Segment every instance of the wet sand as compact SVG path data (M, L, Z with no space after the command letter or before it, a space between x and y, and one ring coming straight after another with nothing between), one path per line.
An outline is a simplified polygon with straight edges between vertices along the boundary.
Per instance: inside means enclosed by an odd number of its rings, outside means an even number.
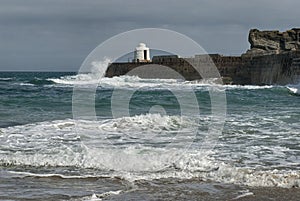
M252 201L300 201L300 188L291 188L291 189L275 187L251 187L228 184L215 183L192 180L175 180L165 179L167 180L147 181L140 181L136 183L137 187L136 189L128 192L121 193L120 195L104 198L103 200L145 200L149 201L160 200L196 200L211 201L220 200Z
M299 201L300 199L300 188L284 189L286 188L278 188L272 187L274 188L256 188L250 189L251 193L252 191L254 195L252 196L247 196L236 200L245 201L250 201L254 200L259 201L266 201L270 200L275 201Z
M72 179L65 179L55 176L49 177L30 177L7 179L3 178L0 184L0 200L71 200L75 201L90 200L97 200L92 198L93 192L97 196L98 200L142 200L146 201L167 200L188 200L213 201L218 200L222 201L226 200L249 201L300 201L300 188L259 187L254 187L205 181L196 178L183 180L171 178L154 180L149 181L145 180L140 180L132 182L119 178L94 178Z

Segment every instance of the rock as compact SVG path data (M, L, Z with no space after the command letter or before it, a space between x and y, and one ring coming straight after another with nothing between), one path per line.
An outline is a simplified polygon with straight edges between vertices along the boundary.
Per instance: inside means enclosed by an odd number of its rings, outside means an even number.
M248 39L251 46L251 49L246 52L246 55L257 56L255 55L260 55L277 54L285 52L290 51L300 50L300 29L295 28L291 30L287 30L286 32L272 31L260 31L257 29L251 29L249 33Z

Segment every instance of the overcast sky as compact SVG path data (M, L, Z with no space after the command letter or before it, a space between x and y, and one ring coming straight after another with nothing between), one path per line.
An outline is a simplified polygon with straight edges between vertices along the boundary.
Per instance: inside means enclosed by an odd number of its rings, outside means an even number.
M220 53L226 55L237 55L246 51L250 47L247 40L249 29L253 28L264 29L277 29L282 31L295 27L300 27L300 1L296 0L203 0L194 1L140 0L23 0L0 0L0 70L47 71L77 71L84 59L94 48L107 39L119 33L133 29L150 27L155 28L167 28L185 34L200 44L208 53Z

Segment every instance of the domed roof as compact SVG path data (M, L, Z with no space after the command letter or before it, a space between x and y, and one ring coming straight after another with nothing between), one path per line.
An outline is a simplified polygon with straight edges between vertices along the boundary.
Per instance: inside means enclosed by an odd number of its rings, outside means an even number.
M146 47L145 43L139 43L139 47Z

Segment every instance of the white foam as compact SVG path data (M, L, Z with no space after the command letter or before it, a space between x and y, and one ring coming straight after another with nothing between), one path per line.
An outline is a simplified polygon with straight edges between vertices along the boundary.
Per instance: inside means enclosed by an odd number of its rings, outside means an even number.
M8 171L8 173L12 175L12 177L22 178L27 177L36 177L43 178L52 177L56 177L64 179L84 179L95 178L99 178L99 176L95 175L72 175L54 174L47 174L26 172L16 171Z
M13 78L0 78L0 82L2 80L3 81L7 81L15 79Z
M28 83L19 83L20 86L36 86L34 84Z
M80 74L72 76L66 76L59 78L53 78L47 79L59 84L71 86L76 85L84 85L82 86L97 85L98 87L111 88L132 88L161 89L169 88L183 90L187 88L200 89L208 90L212 88L217 88L220 90L229 90L238 89L257 90L274 88L280 86L276 86L268 85L270 86L242 85L223 85L215 84L215 79L210 79L198 81L186 81L174 79L143 79L136 76L126 76L128 75L117 77L109 78L105 77L100 79L96 78L93 74Z
M95 193L91 196L91 197L90 201L101 201L103 199L99 199ZM86 200L88 201L90 199Z
M289 91L294 94L300 95L300 82L299 84L293 85L288 85L286 86Z
M204 157L203 151L195 146L189 150L179 149L168 149L164 147L149 146L147 142L153 138L156 146L160 140L168 140L168 134L180 126L188 128L196 122L187 118L182 121L180 117L154 114L137 116L95 121L71 120L71 119L37 123L11 127L1 129L0 142L0 165L16 165L66 167L77 167L83 169L92 169L97 170L94 174L74 175L65 175L60 173L50 174L20 173L28 176L49 177L55 176L65 178L108 177L120 177L130 181L145 179L175 178L186 179L193 178L253 186L274 186L291 188L300 186L300 170L267 168L263 169L259 166L249 166L237 167L232 163L218 160L218 155L223 153L222 149L211 152L214 157ZM273 154L284 157L284 153L290 150L286 148L257 146L257 150L266 149L273 150ZM158 172L154 167L161 167L161 163L167 166ZM178 160L173 160L173 156L182 155ZM156 131L167 131L159 139L160 132ZM11 174L19 174L11 170ZM155 136L149 137L153 132ZM255 161L255 157L250 160Z
M300 94L300 90L298 88L288 87L287 87L292 93L296 94Z
M140 133L143 131L149 130L154 133L159 132L163 130L167 131L168 130L176 130L181 126L187 127L192 126L196 124L197 123L191 120L193 119L184 118L178 117L180 116L175 116L163 115L155 113L154 114L150 113L149 114L143 115L138 115L130 117L124 117L116 119L113 119L109 121L104 121L100 126L99 124L99 129L100 129L107 132L108 131L122 130L124 132L133 132Z
M64 76L60 78L50 78L46 80L52 81L59 84L72 85L78 84L79 85L96 84L99 82L97 79L96 80L92 74L78 74L80 75L68 76Z
M246 190L238 192L242 195L239 195L236 197L231 200L235 200L248 196L253 196L254 194L255 193L248 191L250 190Z
M104 198L109 197L109 196L118 195L123 192L122 190L119 190L115 191L110 191L99 194L93 193L91 197L87 196L79 199L71 199L74 200L90 201L101 201L103 197Z
M136 76L124 76L118 77L97 79L93 74L77 74L79 75L60 77L62 78L53 78L47 79L54 82L58 84L71 85L71 86L76 85L81 85L85 86L92 85L96 85L100 87L111 88L115 87L122 88L134 88L151 87L153 88L170 87L184 82L172 79L142 79Z
M176 164L172 167L163 171L159 171L147 172L143 171L139 172L125 171L112 171L105 173L96 175L74 176L68 176L59 174L41 174L10 172L17 175L44 177L51 177L55 176L63 178L80 178L115 177L120 177L129 181L158 179L169 178L189 179L196 178L206 181L212 181L258 187L281 187L285 188L300 187L300 171L287 171L271 170L265 171L246 168L237 168L224 163L217 162L212 159L201 159L201 155L193 154L190 153L190 155L186 155L181 161L176 161ZM101 161L97 156L93 156L94 159ZM86 166L86 168L93 168L90 166Z
M194 122L187 119L183 121L181 117L171 116L162 116L158 114L148 114L139 116L118 118L120 119L93 121L76 121L68 120L62 121L44 122L6 128L1 129L3 134L0 137L2 149L13 151L10 155L0 155L0 159L2 163L7 164L39 166L43 166L47 165L54 166L70 166L93 167L104 169L107 167L114 167L114 164L108 164L113 156L117 158L123 154L133 153L132 161L139 157L138 153L144 148L139 148L140 144L145 144L152 139L148 136L158 135L151 143L161 143L165 140L167 144L174 136L174 131L181 127L187 128ZM95 145L96 147L86 149L84 145ZM22 151L30 152L31 154L22 153ZM100 159L94 157L95 153ZM103 155L109 156L101 159ZM82 146L81 142L85 143Z
M101 194L97 194L96 197L99 198L103 198L113 195L117 195L121 193L122 191L123 190L119 190L115 191L109 191Z
M273 170L259 170L247 168L241 168L233 167L227 164L220 164L218 171L212 172L207 173L204 177L208 179L214 178L212 180L221 182L238 184L242 185L266 187L283 187L285 188L300 187L300 171L284 170L280 171L275 169Z
M225 85L223 86L227 89L247 89L251 90L264 89L268 89L276 87L280 87L279 86L269 85L262 86L252 85Z

